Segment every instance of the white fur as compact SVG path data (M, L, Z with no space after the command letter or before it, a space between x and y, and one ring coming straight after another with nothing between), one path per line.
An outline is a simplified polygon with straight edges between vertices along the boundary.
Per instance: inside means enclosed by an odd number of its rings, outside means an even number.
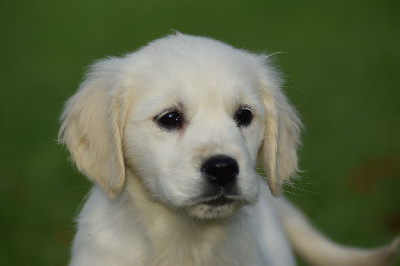
M394 253L396 243L385 249L386 253L371 251L358 251L333 244L310 227L304 217L283 199L278 198L280 185L297 171L297 147L300 141L301 121L281 91L279 77L268 64L266 56L252 54L211 39L174 33L121 58L109 58L96 63L76 94L68 101L61 119L60 142L66 144L78 168L96 183L78 219L78 229L73 245L71 265L295 265L288 239L297 251L313 264L335 265L334 257L341 257L336 265L365 265L365 258L376 258L376 265L383 263ZM236 160L239 168L234 195L226 195L232 202L228 204L217 205L209 203L223 195L206 195L211 189L200 167L206 160L214 155L226 155ZM179 111L184 118L183 127L168 131L157 123L158 119L172 110ZM249 126L240 126L234 121L235 112L244 106L252 111L253 119ZM257 174L255 170L260 148L268 182L268 186Z

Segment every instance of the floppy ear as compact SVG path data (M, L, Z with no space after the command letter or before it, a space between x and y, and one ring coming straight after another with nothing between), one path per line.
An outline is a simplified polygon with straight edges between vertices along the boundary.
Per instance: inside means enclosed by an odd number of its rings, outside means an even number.
M300 132L302 125L296 111L291 105L283 93L280 88L280 82L276 74L270 70L266 70L265 77L263 84L262 95L266 112L265 129L264 141L262 146L263 152L263 160L268 182L271 192L274 196L278 196L281 184L295 174L298 170L297 148L300 143Z
M72 158L79 170L83 173L90 179L98 183L110 198L114 198L120 191L124 185L125 177L125 167L121 140L122 140L126 115L128 108L128 100L127 92L124 92L117 80L118 75L114 73L111 67L111 58L100 62L94 65L91 72L79 88L78 92L67 101L65 108L60 120L62 124L59 133L59 142L65 144L69 150Z

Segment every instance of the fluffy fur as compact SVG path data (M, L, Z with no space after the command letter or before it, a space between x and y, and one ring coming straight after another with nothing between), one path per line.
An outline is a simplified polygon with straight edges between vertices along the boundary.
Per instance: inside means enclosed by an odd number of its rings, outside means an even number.
M313 265L386 265L392 258L399 241L381 249L361 250L339 246L326 239L313 229L302 215L284 199L280 197L279 186L297 171L297 147L300 142L301 123L296 112L280 89L280 78L269 64L266 56L249 53L211 39L174 33L121 58L108 58L95 63L78 91L67 103L63 112L59 140L66 145L79 170L96 183L78 218L78 230L73 244L71 265L295 265L292 248ZM265 183L255 170L258 158L262 159L267 178ZM224 173L214 175L215 167L219 167L215 156L223 156Z

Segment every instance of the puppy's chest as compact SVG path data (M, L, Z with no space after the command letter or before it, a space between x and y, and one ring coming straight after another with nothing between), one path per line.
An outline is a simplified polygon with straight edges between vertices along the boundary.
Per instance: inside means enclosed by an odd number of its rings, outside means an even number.
M211 230L207 232L187 233L190 235L181 235L170 238L169 241L161 241L153 245L148 249L147 258L144 264L157 266L168 265L205 265L264 265L257 251L259 250L253 238L244 230L238 229L238 231L228 233L215 230Z

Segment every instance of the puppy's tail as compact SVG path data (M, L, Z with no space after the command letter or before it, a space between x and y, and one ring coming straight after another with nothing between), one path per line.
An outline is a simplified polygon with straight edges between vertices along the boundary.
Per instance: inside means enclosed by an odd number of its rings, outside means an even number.
M391 265L398 250L400 243L400 237L398 237L389 245L373 249L361 249L350 247L342 246L333 242L322 235L314 229L301 212L285 200L282 200L277 203L277 209L282 220L284 227L294 251L311 265L327 265L331 266L338 265L342 266L351 265L370 266L387 265Z

